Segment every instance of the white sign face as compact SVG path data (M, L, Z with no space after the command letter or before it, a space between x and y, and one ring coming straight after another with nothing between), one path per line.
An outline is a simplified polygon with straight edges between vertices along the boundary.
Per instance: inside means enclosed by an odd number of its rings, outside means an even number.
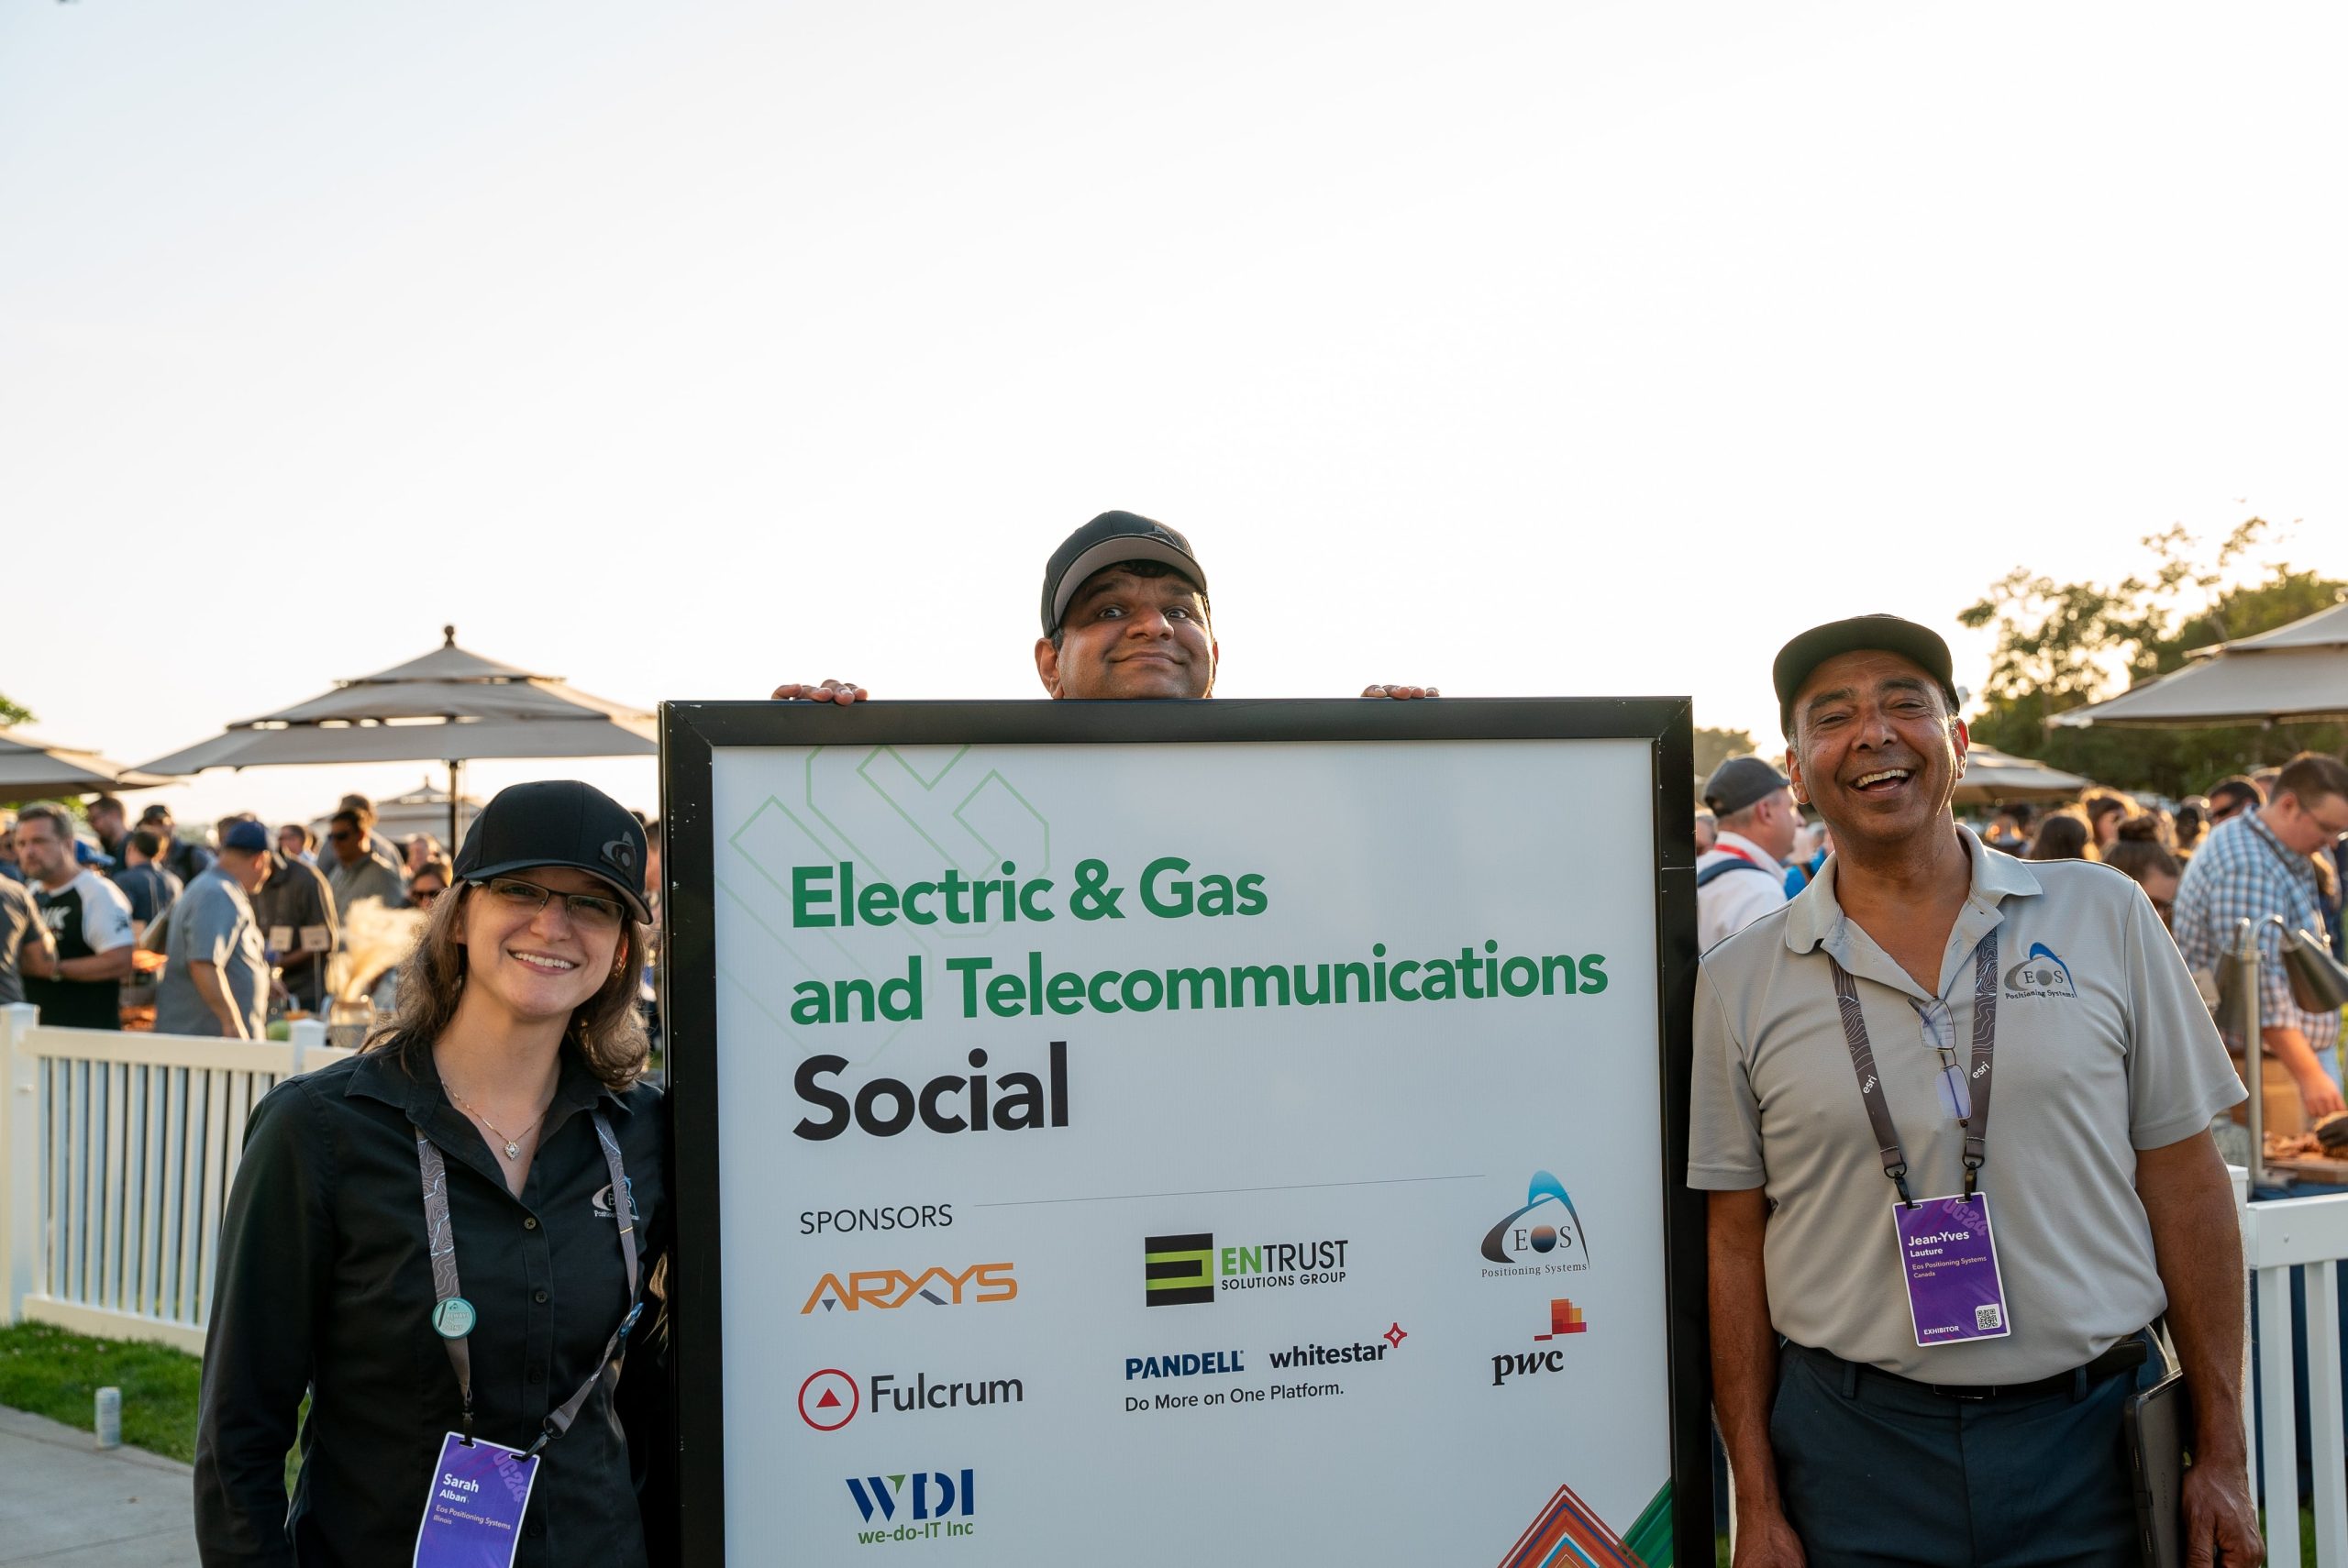
M1652 745L1640 740L717 749L713 785L726 1554L735 1563L848 1564L886 1545L891 1560L980 1565L1092 1564L1540 1562L1567 1539L1600 1563L1668 1552L1670 1474Z

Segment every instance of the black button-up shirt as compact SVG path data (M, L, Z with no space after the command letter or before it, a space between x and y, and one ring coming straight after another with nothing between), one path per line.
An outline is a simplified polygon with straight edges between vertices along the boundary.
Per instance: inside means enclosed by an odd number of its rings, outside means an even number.
M443 1150L462 1293L479 1312L471 1338L476 1436L521 1449L535 1441L546 1416L591 1375L629 1303L608 1170L590 1115L602 1109L622 1148L646 1274L668 1243L666 1107L652 1086L606 1090L568 1048L524 1194L513 1197L483 1137L447 1102L426 1053L413 1078L392 1055L368 1053L281 1084L256 1105L222 1226L205 1364L195 1474L196 1532L205 1565L407 1565L445 1435L461 1427L461 1397L445 1345L429 1324L435 1299L414 1126ZM544 1451L515 1563L643 1568L647 1558L626 1437L606 1390L599 1385L567 1433ZM305 1387L312 1393L299 1482L289 1512L282 1471Z

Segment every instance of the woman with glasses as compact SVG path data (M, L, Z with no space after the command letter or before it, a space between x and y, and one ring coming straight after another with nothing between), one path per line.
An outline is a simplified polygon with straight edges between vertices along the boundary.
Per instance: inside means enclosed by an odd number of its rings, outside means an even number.
M411 907L429 912L435 901L454 883L454 874L448 861L434 857L415 869L408 883L407 891Z
M626 1433L618 1413L626 1353L667 1234L665 1112L657 1089L639 1081L647 1053L636 1013L637 972L647 943L643 831L630 813L583 782L520 785L499 793L471 828L413 955L401 968L398 1009L355 1056L279 1085L254 1110L219 1237L218 1271L205 1360L194 1487L199 1543L205 1565L313 1562L349 1565L473 1562L639 1566L649 1558ZM305 1390L299 1477L289 1505L282 1469Z

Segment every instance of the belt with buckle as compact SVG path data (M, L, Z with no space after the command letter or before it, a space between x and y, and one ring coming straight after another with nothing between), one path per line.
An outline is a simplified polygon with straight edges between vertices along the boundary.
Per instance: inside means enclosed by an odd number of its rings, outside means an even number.
M1862 1371L1948 1399L1968 1401L2024 1399L2071 1391L2083 1374L2086 1384L2093 1385L2116 1375L2140 1367L2149 1359L2150 1350L2144 1331L2132 1334L2110 1347L2081 1368L2029 1382L2003 1385L1948 1385L1922 1382L1866 1366Z

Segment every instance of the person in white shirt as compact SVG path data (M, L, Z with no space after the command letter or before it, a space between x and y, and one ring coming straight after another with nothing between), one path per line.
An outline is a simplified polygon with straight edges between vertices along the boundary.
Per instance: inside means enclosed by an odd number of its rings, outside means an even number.
M1756 756L1732 757L1720 766L1703 786L1704 801L1718 822L1715 845L1697 858L1700 950L1706 950L1788 902L1784 860L1791 852L1802 820L1786 776Z

